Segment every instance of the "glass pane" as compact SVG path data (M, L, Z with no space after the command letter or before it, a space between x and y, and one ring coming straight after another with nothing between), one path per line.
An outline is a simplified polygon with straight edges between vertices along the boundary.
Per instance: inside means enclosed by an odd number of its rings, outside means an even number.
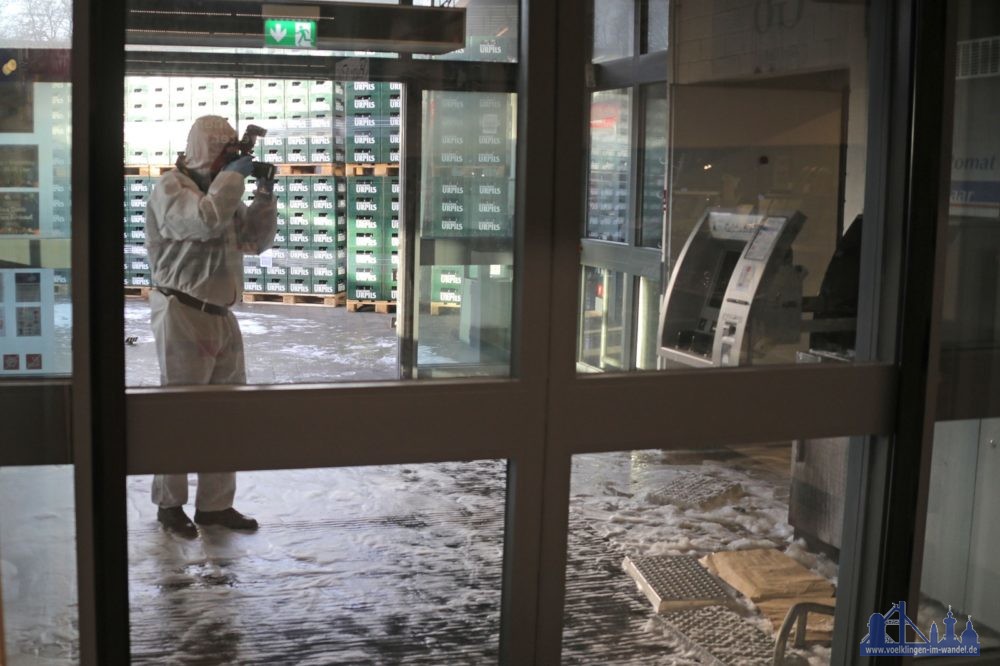
M486 663L498 660L506 475L506 463L500 459L469 462L240 473L237 507L259 521L259 531L236 532L219 525L198 526L199 534L190 540L157 526L157 508L150 500L151 477L128 478L130 619L132 662L137 664L190 663ZM225 475L191 475L193 503L205 510L220 492L231 491L233 480ZM157 501L170 505L185 504L189 482L182 477L159 479Z
M424 151L422 156L421 225L417 250L419 257L416 291L419 304L416 314L418 376L509 375L512 311L516 125L516 98L515 94L431 92L424 95Z
M563 663L714 663L773 664L776 643L786 646L787 663L829 664L841 542L844 528L844 495L849 437L683 450L647 450L575 455L572 464L563 643ZM796 646L795 633L779 639L779 630L790 609L803 602L813 603L805 620L805 643Z
M632 95L631 90L598 91L592 95L590 111L590 155L588 175L588 208L586 226L586 237L619 242L625 242L630 217L631 203L630 193L632 156L631 135L631 117Z
M801 3L754 14L701 3L672 3L669 17L651 1L646 24L651 31L655 17L665 40L668 18L673 31L670 56L673 66L664 72L665 84L591 93L591 167L588 173L588 210L584 236L662 250L663 276L657 345L661 370L855 360L858 292L877 285L860 283L861 235L866 159L868 79L866 7L863 3ZM602 249L603 264L628 273L650 276L649 257L631 247ZM627 91L640 89L641 131L630 131ZM642 151L638 188L629 183L632 153ZM658 190L666 189L666 216L657 221ZM639 205L633 207L627 193L638 189ZM625 305L637 319L639 302ZM641 231L634 242L628 235L631 228Z
M466 47L435 58L445 60L516 62L518 58L518 40L519 10L517 0L466 0L455 4L466 9ZM417 6L444 6L450 4L439 0L416 0L412 3Z
M642 182L640 234L640 244L645 247L662 247L664 222L664 195L667 187L666 178L668 123L667 91L665 84L656 84L643 87L644 101L644 133L642 151Z
M129 31L131 47L184 51L185 65L132 64L125 81L125 196L124 219L127 362L128 386L353 381L442 376L509 376L512 320L516 128L515 76L508 66L464 60L516 61L518 2L463 2L469 41L484 57L457 54L440 82L419 75L419 88L408 87L415 73L410 57L388 52L374 69L365 58L342 59L334 70L310 76L309 48L264 48L231 16L204 11L197 19L227 35L212 42L201 36L178 37L171 13L132 13L130 20L151 22L150 32ZM392 40L441 50L428 36L436 24L427 20L455 10L454 3L398 7L381 3ZM363 23L353 36L374 46L386 35ZM244 52L259 55L282 53L281 65L238 56ZM466 83L461 91L437 92L434 85L452 88L454 75ZM252 166L238 167L235 158L252 150ZM332 38L324 22L319 31L319 48ZM403 14L410 19L406 34L394 27ZM424 98L406 103L407 91L420 89ZM509 91L496 92L501 80L509 80ZM322 11L355 11L346 4ZM240 167L253 170L239 184Z
M662 290L660 281L643 277L639 278L639 287L636 334L636 354L635 369L642 370L655 370L658 366L657 341L657 330L659 314L659 297Z
M970 650L975 643L984 652L1000 653L1000 604L995 593L1000 580L996 565L996 553L1000 543L1000 534L995 517L1000 498L996 480L1000 465L1000 418L986 418L937 422L934 433L921 582L918 626L930 632L932 622L937 624L937 639L949 642L956 637ZM964 638L967 622L974 623L974 630L978 635L971 644Z
M634 49L635 29L634 0L594 0L593 9L593 62L600 62L632 56Z
M0 607L0 658L6 653L7 663L13 666L24 664L47 664L63 666L79 663L76 553L74 509L74 475L72 466L0 467Z
M669 8L669 0L647 0L648 6L648 12L646 28L646 52L652 52L666 50L668 46Z
M609 370L621 370L627 368L626 348L629 338L626 322L627 287L631 277L605 269L586 266L583 270L583 292L580 325L581 335L578 359L582 371Z
M42 14L51 14L52 40L43 42L47 48L5 49L8 32L0 42L3 75L0 85L4 108L0 117L0 232L0 379L13 377L67 375L71 373L70 231L71 227L71 95L68 42L69 5L52 8L30 5L14 9L21 12L10 19L15 41L23 44L20 24L13 19L40 20Z
M942 645L959 643L965 651L978 646L983 654L1000 654L1000 600L995 592L1000 586L1000 572L996 565L1000 534L995 517L1000 500L996 479L1000 469L1000 289L997 259L1000 248L1000 230L996 218L1000 202L995 155L999 148L994 101L1000 93L1000 82L995 75L1000 64L1000 19L994 3L977 0L963 0L955 5L957 67L954 94L954 115L949 215L939 223L939 237L945 248L937 418L933 442L921 584L920 627L928 627L933 620Z

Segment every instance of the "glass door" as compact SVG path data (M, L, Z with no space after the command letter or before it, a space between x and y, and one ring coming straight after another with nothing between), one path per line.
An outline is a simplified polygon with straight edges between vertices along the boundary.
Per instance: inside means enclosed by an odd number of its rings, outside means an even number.
M545 211L524 212L525 119L519 41L525 29L515 2L423 3L325 3L306 12L253 2L211 12L182 1L124 6L123 126L124 161L125 289L126 466L106 473L128 508L115 529L127 536L114 545L127 574L128 633L116 632L136 664L223 654L226 660L427 660L441 662L531 659L534 592L523 572L534 567L529 492L536 492L544 422L536 388L520 369L513 332L520 326L543 330L537 315L518 315L525 260L547 252L547 247L520 249L525 220ZM252 157L241 161L239 139L258 134ZM191 426L181 438L167 424L180 417Z
M656 658L740 660L703 627L724 622L754 659L773 660L776 650L818 663L855 663L871 614L913 582L890 558L922 513L889 510L912 501L919 466L905 462L917 433L907 415L922 394L920 317L931 277L918 223L933 188L917 160L934 102L913 102L940 64L908 40L943 26L925 4L769 3L737 10L653 0L525 2L224 3L209 9L188 0L115 1L83 5L87 26L84 162L78 166L87 218L73 255L85 261L86 311L74 330L86 338L73 422L80 515L81 661L85 664L174 661L544 663ZM708 585L653 608L650 562ZM733 581L762 562L805 585L776 603L771 592Z
M77 504L74 454L71 444L71 389L74 373L73 325L76 290L71 244L76 224L73 208L73 87L71 83L72 2L54 8L26 4L5 8L0 43L0 93L4 101L0 119L0 327L0 403L4 416L0 429L0 662L13 664L44 654L56 663L74 663L80 656L75 510Z
M934 418L926 493L927 509L920 570L919 626L935 628L939 651L958 650L957 654L995 654L1000 647L1000 606L989 591L997 588L998 575L992 554L999 542L995 523L987 518L1000 504L992 479L998 460L998 407L996 381L998 345L996 259L1000 241L995 212L1000 202L992 190L996 177L992 157L997 139L990 102L997 93L999 69L995 55L1000 16L989 2L956 2L948 19L954 24L947 44L954 57L952 98L946 100L944 134L951 137L952 157L941 173L951 195L938 220L938 236L943 262L939 279L943 291L939 307L935 399L929 408Z

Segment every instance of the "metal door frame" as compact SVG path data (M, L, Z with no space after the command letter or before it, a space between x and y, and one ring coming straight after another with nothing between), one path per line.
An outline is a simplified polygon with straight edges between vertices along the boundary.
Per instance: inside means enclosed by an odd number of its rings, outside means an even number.
M922 516L893 517L876 509L915 498L926 481L898 456L879 459L880 452L903 451L928 433L908 430L906 420L924 396L927 374L910 375L909 362L926 358L928 340L920 326L930 318L928 256L917 246L928 236L920 205L940 204L940 166L910 141L913 134L938 139L941 122L940 81L928 73L942 37L932 0L903 0L872 4L873 74L869 84L888 83L873 106L870 171L884 180L866 203L884 224L869 225L883 272L871 275L871 358L890 359L840 367L782 367L578 377L575 367L580 225L583 215L584 129L587 18L575 0L521 2L518 98L517 226L513 380L394 382L367 385L124 390L120 241L103 223L120 217L122 146L125 0L74 0L73 200L74 360L71 431L76 478L81 660L86 665L127 663L129 656L125 483L127 475L197 468L206 470L269 469L505 458L509 463L500 656L505 663L557 663L560 651L571 458L576 453L679 445L690 446L862 433L884 436L867 447L874 454L858 477L867 482L867 495L885 500L870 507L855 565L880 586L876 602L903 594L914 578L909 570L893 570L885 555L914 544L912 527ZM363 449L327 441L309 418L295 425L269 423L260 414L294 404L297 412L379 414L378 432L345 422L337 441L367 440ZM697 407L720 396L740 397L728 421L706 423L696 418ZM422 416L444 398L456 406L455 436L444 436ZM287 444L279 450L244 445L235 459L229 442L243 435L260 443L279 434ZM178 413L200 425L193 436L177 443L168 433ZM832 398L847 404L846 418L823 410ZM662 432L663 405L672 405L670 432ZM883 287L882 277L898 275L905 288ZM580 414L614 414L618 418L581 421ZM863 587L859 581L844 591L855 599ZM840 638L839 646L851 648L853 638ZM170 444L172 455L161 455L159 447Z

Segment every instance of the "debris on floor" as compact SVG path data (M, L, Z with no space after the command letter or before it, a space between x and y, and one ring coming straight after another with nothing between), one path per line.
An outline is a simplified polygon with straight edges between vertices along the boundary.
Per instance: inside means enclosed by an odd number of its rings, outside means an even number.
M770 599L803 597L812 598L829 598L834 596L834 587L830 582L808 569L792 558L775 549L753 549L716 552L707 555L700 560L706 568L754 602Z
M733 503L744 495L743 487L737 482L700 473L685 472L671 479L662 487L647 494L647 501L661 505L669 504L683 508L713 509Z
M700 565L694 556L652 556L639 558L626 557L622 565L624 569L634 580L638 589L649 599L657 613L715 605L726 605L732 600L720 583Z
M677 611L665 614L664 621L683 637L684 642L699 654L703 663L713 666L771 666L774 652L773 640L733 610L723 606L710 606L701 608Z
M772 549L753 549L711 553L700 560L705 567L750 600L770 622L776 633L791 607L800 602L812 602L833 607L835 591L834 585L782 552ZM829 642L832 638L833 618L821 615L810 615L806 635L806 642Z

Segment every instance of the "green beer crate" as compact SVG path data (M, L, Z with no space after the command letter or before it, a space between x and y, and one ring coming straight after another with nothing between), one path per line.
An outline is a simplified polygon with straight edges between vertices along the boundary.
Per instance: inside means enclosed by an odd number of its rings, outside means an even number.
M313 211L306 209L308 210L296 210L288 212L288 229L307 229L312 228Z
M268 293L287 293L287 277L268 276L264 278L264 291Z
M461 294L464 272L464 266L432 266L431 271L431 301L441 303L461 303Z
M362 81L346 82L345 87L346 113L350 115L356 113L370 113L375 114L379 113L382 107L382 92L377 83Z
M323 229L327 229L332 232L337 228L336 217L333 211L323 210L314 210L312 212L312 217L311 224L314 230Z

